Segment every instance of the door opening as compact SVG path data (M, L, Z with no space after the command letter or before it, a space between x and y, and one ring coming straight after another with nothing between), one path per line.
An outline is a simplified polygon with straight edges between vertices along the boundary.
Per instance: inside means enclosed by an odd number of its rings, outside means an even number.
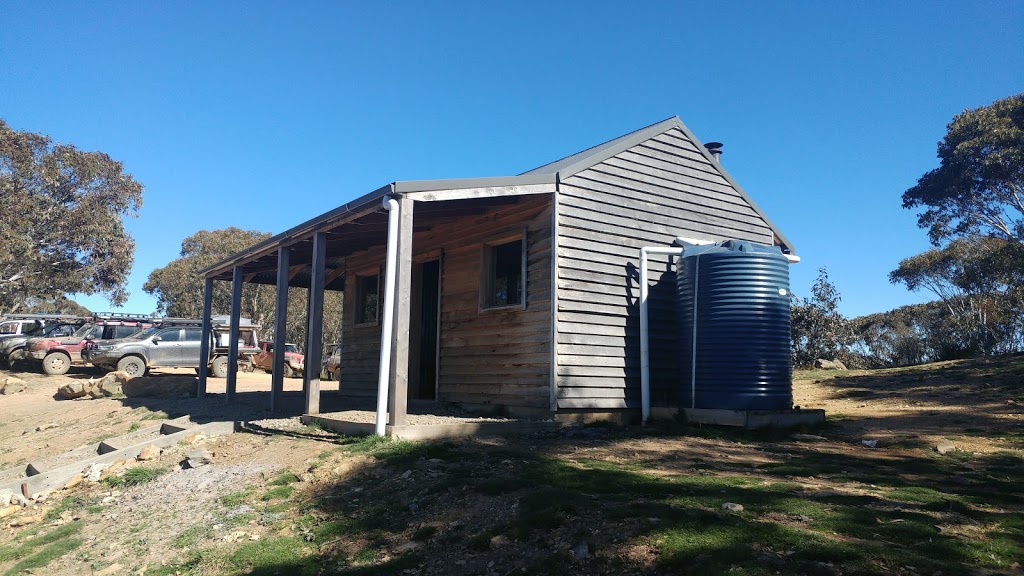
M432 400L437 398L437 368L439 336L440 266L439 259L413 264L410 317L409 386L409 398L423 400Z

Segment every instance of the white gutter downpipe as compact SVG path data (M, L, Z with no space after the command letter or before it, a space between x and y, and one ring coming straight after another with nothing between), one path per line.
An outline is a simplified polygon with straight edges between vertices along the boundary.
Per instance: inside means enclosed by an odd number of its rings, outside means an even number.
M398 222L400 212L399 203L393 198L389 196L383 196L383 206L388 212L388 229L383 321L381 339L381 351L378 384L377 410L375 424L375 435L384 436L387 417L389 386L390 378L393 323L393 311L395 299L395 283L397 262Z

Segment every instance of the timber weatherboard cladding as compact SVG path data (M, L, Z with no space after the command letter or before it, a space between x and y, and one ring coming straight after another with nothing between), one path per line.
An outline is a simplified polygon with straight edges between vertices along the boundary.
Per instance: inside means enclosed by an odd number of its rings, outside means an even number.
M439 401L460 403L476 407L499 406L530 411L550 409L552 343L550 338L551 320L551 194L522 196L508 204L490 208L481 214L463 217L413 233L414 254L435 253L441 255L441 281L437 397ZM484 243L526 232L526 306L481 309L481 269ZM376 395L381 329L379 324L355 325L352 312L346 311L343 320L341 378L343 395L371 397ZM356 275L367 270L376 270L384 259L386 248L382 245L347 258L347 292L354 295Z
M556 195L558 221L557 228L556 392L558 409L592 408L611 409L639 407L640 387L638 253L643 246L670 246L678 235L714 240L737 239L772 244L772 227L679 127L668 130L562 180ZM678 402L678 341L676 336L675 269L668 256L649 258L650 285L649 301L652 324L650 347L652 404L672 406Z

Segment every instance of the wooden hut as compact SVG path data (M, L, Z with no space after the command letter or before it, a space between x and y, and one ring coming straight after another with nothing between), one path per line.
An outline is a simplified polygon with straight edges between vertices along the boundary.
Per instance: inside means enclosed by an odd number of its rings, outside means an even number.
M212 280L231 280L238 295L243 281L278 285L278 320L283 322L288 286L310 287L307 366L319 366L322 343L319 331L324 290L344 290L341 392L350 397L379 395L383 348L391 348L383 375L389 390L389 423L403 425L408 399L424 399L521 414L543 415L636 410L640 401L638 252L643 246L669 246L679 236L709 240L739 239L780 246L789 253L794 247L678 118L674 117L513 177L394 182L230 257L204 271L209 295ZM651 332L651 402L656 406L673 406L678 402L673 265L667 256L651 263L650 316L660 320ZM319 411L319 381L314 369L306 371L306 413ZM385 298L388 248L395 254L393 298ZM386 308L393 314L393 330L383 331ZM280 393L281 370L275 370L274 398ZM233 373L228 382L229 399L233 390Z

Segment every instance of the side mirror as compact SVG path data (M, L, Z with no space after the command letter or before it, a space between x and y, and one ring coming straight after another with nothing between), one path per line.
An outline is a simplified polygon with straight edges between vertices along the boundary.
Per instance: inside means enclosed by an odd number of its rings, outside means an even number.
M155 336L152 338L152 342L157 343L162 340L160 336Z

